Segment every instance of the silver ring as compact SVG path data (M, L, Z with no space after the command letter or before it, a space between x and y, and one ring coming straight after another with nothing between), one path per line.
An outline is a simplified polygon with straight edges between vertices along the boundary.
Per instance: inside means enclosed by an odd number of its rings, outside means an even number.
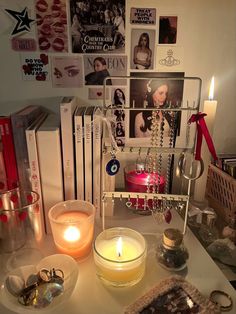
M223 291L219 290L213 290L210 295L210 300L214 303L219 306L221 311L226 311L224 312L231 310L233 305L233 301L230 295ZM229 304L224 306L225 305L220 304L219 302L215 300L215 298L218 294L219 297L220 295L226 297L226 298L229 302Z
M198 162L198 165L197 169L196 174L195 176L188 174L185 173L186 160L185 155L184 153L180 153L182 154L180 155L176 169L176 176L178 177L182 176L187 179L190 180L195 180L199 178L203 174L204 170L204 163L202 159L202 158L199 160L194 160Z

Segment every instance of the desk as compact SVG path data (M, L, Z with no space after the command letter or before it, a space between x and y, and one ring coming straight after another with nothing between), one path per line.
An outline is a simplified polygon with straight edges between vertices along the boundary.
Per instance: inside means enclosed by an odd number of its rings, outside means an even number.
M124 307L133 302L152 287L172 274L165 270L156 262L154 249L155 247L155 237L160 236L167 224L158 225L150 215L145 217L132 214L128 209L117 205L114 217L106 219L106 227L120 226L133 228L144 234L148 244L148 253L146 272L144 277L137 285L127 288L116 288L104 286L100 280L96 277L92 254L83 262L78 263L79 271L79 277L74 291L70 299L54 312L51 314L119 314L123 313ZM188 269L187 273L178 273L186 276L185 279L195 286L205 296L209 296L210 292L216 289L225 291L232 297L234 304L233 309L227 313L236 313L236 292L191 231L188 228L184 240L185 244L189 251ZM46 255L56 253L56 249L50 236L46 237L43 251ZM183 222L177 213L173 212L173 219L170 225L172 227L182 228ZM96 223L95 231L97 235L101 230L101 222L99 219ZM0 305L0 313L7 314L13 313Z

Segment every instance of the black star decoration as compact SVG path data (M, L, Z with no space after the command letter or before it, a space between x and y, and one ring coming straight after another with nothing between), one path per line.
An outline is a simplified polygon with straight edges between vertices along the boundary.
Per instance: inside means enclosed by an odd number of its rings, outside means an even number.
M25 7L21 12L13 11L14 10L5 9L17 22L17 23L14 29L11 34L11 35L15 35L21 32L26 31L30 32L30 25L34 20L29 18L27 8Z

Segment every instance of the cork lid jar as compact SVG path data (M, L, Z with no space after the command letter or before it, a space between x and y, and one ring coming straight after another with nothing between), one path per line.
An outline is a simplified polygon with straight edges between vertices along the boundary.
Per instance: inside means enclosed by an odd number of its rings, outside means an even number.
M157 259L160 265L167 269L171 271L179 271L183 269L187 266L186 262L189 256L186 247L184 246L183 239L183 235L182 233L179 229L169 228L164 231L164 232L161 239L158 244L156 253Z

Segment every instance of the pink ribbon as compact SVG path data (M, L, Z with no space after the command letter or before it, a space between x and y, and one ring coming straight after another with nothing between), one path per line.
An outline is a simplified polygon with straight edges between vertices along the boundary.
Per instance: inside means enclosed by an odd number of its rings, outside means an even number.
M197 138L196 151L195 160L200 160L201 158L201 152L202 140L203 136L204 136L209 150L214 160L217 160L218 158L216 154L215 148L210 134L207 127L204 117L208 114L199 112L200 113L194 114L193 113L188 122L190 124L196 122L197 126Z

